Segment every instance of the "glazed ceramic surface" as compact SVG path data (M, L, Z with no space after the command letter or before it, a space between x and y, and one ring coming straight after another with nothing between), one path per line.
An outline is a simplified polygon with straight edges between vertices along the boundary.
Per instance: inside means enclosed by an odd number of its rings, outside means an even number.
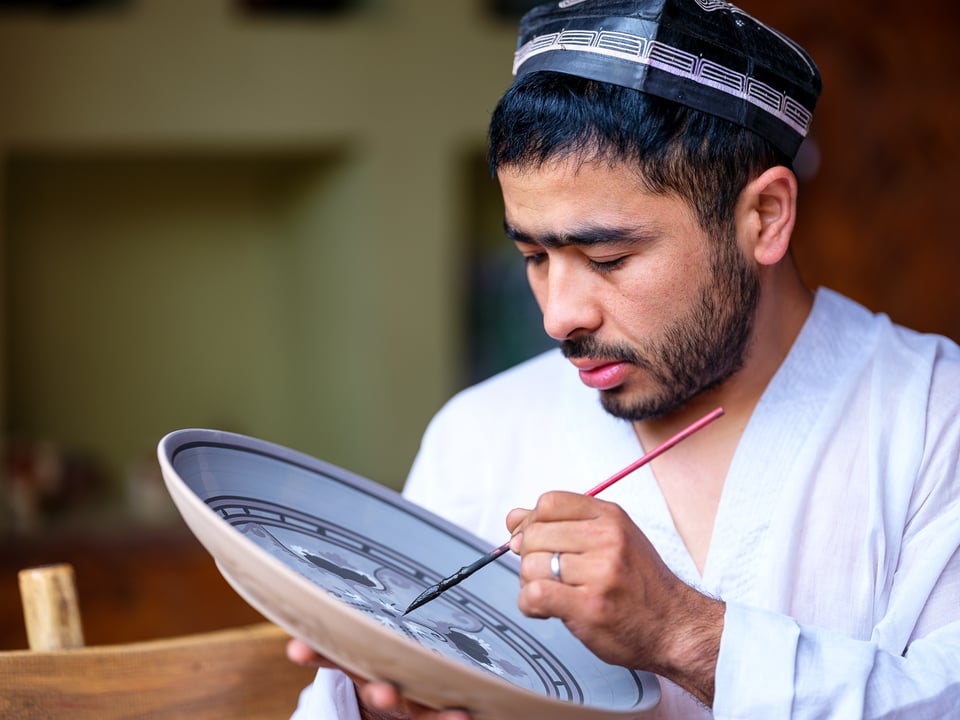
M411 503L389 489L324 462L260 440L211 430L183 430L164 437L157 450L167 487L189 527L211 553L225 578L256 609L342 666L369 679L383 679L396 683L411 697L434 707L465 706L477 717L568 718L640 717L660 699L656 677L608 665L593 656L558 620L532 620L517 611L518 562L506 555L438 598L405 616L401 613L423 590L492 549L489 544Z

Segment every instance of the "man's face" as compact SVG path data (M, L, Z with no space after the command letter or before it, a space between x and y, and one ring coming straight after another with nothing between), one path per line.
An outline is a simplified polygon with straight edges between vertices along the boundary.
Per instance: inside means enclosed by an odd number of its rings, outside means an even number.
M689 206L675 195L657 195L645 190L634 169L599 161L586 163L574 158L551 162L531 171L503 167L498 174L504 198L507 232L526 260L528 278L543 315L546 332L560 343L564 353L578 369L582 382L598 390L605 409L615 416L638 421L669 413L702 391L716 387L743 365L759 297L758 271L746 261L734 237L714 239L707 236Z

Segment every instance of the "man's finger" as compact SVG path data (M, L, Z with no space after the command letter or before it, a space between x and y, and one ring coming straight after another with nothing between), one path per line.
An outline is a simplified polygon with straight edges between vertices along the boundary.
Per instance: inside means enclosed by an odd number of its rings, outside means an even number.
M300 665L321 666L325 664L322 657L308 645L304 642L296 638L291 638L288 642L286 648L286 654L288 659L293 662Z

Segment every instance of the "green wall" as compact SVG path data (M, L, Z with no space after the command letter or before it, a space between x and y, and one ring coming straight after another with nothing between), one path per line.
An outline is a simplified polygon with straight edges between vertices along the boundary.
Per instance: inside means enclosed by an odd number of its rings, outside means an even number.
M491 19L479 2L384 0L360 3L358 11L330 19L256 19L234 13L228 0L139 0L111 11L64 15L0 15L0 154L3 158L0 272L4 281L0 318L0 419L8 445L48 441L68 452L99 456L114 484L124 489L164 433L182 427L216 427L255 435L307 452L399 488L429 417L465 379L465 268L478 203L488 208L495 188L476 178L488 114L509 81L515 24Z

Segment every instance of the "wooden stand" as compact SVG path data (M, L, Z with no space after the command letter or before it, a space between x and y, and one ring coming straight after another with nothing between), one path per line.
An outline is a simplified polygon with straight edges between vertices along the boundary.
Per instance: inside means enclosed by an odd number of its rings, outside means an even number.
M312 681L316 669L295 665L284 657L288 633L268 622L223 630L134 643L84 646L72 565L52 565L26 569L18 572L30 650L0 651L0 719L33 720L68 717L72 720L136 720L176 718L204 720L238 717L248 720L287 720L295 708L299 692Z

